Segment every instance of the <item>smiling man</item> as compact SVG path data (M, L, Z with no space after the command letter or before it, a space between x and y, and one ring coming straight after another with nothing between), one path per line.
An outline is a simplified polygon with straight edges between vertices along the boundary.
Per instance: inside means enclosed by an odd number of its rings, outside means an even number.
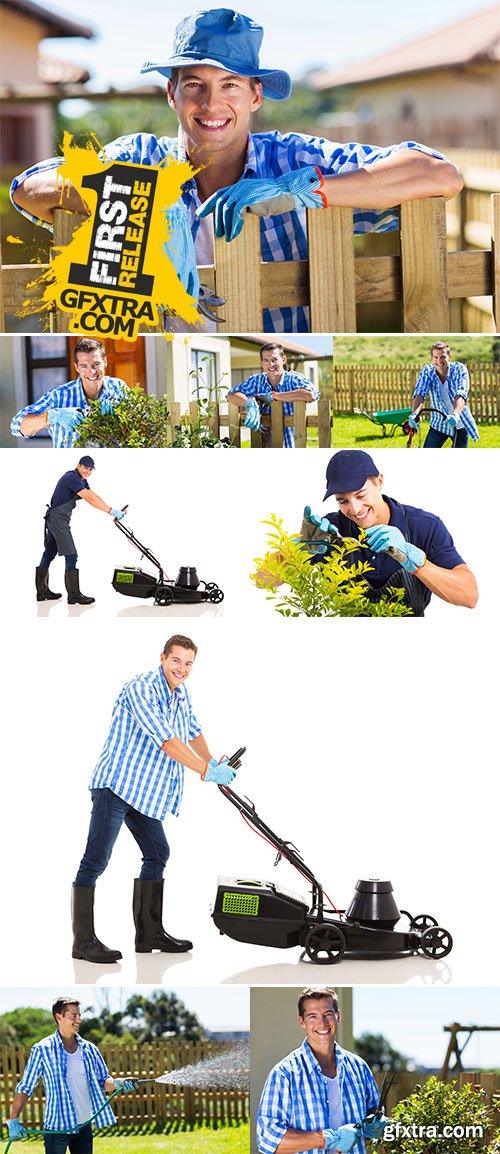
M122 379L109 377L105 373L107 361L104 344L96 339L82 338L74 346L74 363L78 375L76 379L46 392L36 401L19 411L11 421L11 435L29 438L47 428L55 448L66 448L73 446L77 433L77 428L89 406L90 402L98 400L103 414L110 413L122 397L127 385Z
M367 1064L360 1058L341 1047L335 1039L341 1016L337 994L326 987L308 987L302 991L298 1003L298 1020L306 1038L300 1048L293 1051L273 1068L267 1078L259 1105L257 1123L257 1141L260 1154L300 1154L307 1151L332 1150L346 1152L355 1147L358 1154L365 1150L365 1139L381 1138L388 1119L364 1121L367 1114L377 1110L380 1097L376 1083Z
M95 935L93 910L96 881L106 868L122 824L131 832L142 854L141 876L134 881L133 912L136 933L135 952L145 953L157 950L171 954L192 950L192 942L167 935L162 925L163 875L170 849L161 823L167 813L178 815L182 799L185 767L195 772L203 783L229 784L236 775L225 757L218 761L212 757L193 709L185 683L191 674L198 647L186 636L176 634L165 643L158 669L134 677L125 684L114 705L109 733L90 784L93 805L87 844L73 887L73 957L97 963L115 962L122 956L120 951L107 948Z
M286 370L286 356L282 345L278 343L267 343L260 348L261 373L253 375L241 384L233 387L227 394L228 401L245 407L246 411L244 425L258 431L260 424L260 416L270 415L272 401L283 405L284 416L293 416L294 412L293 400L304 400L308 403L319 398L319 392L306 377L299 373ZM293 427L285 426L283 442L285 448L295 448L295 431ZM256 397L260 397L260 405L256 402Z
M412 429L418 429L417 415L430 393L430 426L424 444L424 448L441 448L449 438L454 448L467 448L469 436L476 442L480 439L478 430L467 403L470 387L468 371L465 364L451 361L451 348L446 342L438 341L431 346L431 363L424 366L419 374L413 395L413 413L409 419L409 424Z
M178 138L157 137L144 133L121 137L103 148L106 159L153 165L164 163L167 157L189 159L197 172L184 186L182 197L195 244L197 265L213 264L214 212L216 234L232 241L242 229L245 212L250 209L260 215L262 260L267 261L307 260L306 209L333 205L354 207L354 232L387 231L399 226L394 207L407 200L430 196L454 196L463 185L455 166L439 153L413 141L381 148L355 143L341 144L297 133L251 133L251 119L265 98L282 101L291 94L291 79L286 71L261 67L258 59L264 30L252 19L232 9L219 8L198 12L183 19L175 30L173 51L156 62L147 61L141 72L158 72L168 79L168 101L180 120ZM14 205L36 222L50 222L63 194L62 178L54 179L54 171L62 161L54 157L23 172L12 184L11 194ZM301 306L264 310L264 332L293 332L309 330L309 311ZM86 210L76 190L65 181L62 206L78 213ZM244 274L240 291L245 292Z

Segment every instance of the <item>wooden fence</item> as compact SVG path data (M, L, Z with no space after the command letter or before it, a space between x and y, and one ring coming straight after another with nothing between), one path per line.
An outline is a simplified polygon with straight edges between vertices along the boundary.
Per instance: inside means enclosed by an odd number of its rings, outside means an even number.
M333 364L333 385L329 389L334 413L351 413L355 407L364 409L370 412L410 407L413 390L422 365L418 364ZM500 365L483 362L476 364L467 363L470 381L469 403L475 419L482 423L500 423Z
M110 1133L128 1133L143 1127L153 1130L177 1129L187 1130L200 1125L216 1128L248 1120L248 1093L240 1090L219 1091L176 1085L160 1084L153 1082L140 1087L137 1092L121 1094L113 1100L112 1107L118 1124L110 1129ZM190 1043L175 1041L161 1041L149 1043L117 1043L102 1043L99 1048L108 1068L113 1076L152 1077L192 1064L202 1059L230 1050L236 1043ZM0 1126L9 1115L16 1085L26 1064L29 1049L21 1045L1 1046L0 1095ZM42 1129L45 1100L42 1084L40 1083L23 1111L23 1122L29 1128Z
M492 313L495 318L495 302L500 299L500 192L490 198L490 241L484 249L447 253L445 200L433 197L406 203L400 207L399 251L396 255L355 257L351 208L307 210L309 261L263 262L260 254L260 220L248 213L241 235L228 245L224 239L215 241L215 265L200 268L201 280L225 300L225 321L218 324L218 332L263 332L263 309L306 305L310 310L310 329L314 332L356 332L356 305L388 301L400 301L401 331L415 332L450 331L450 300L480 296L491 298ZM4 313L17 314L27 297L27 287L42 270L42 266L4 266L2 292ZM57 209L54 215L54 244L66 244L81 219ZM51 320L55 331L68 331L70 314L57 312ZM92 335L113 336L109 329Z
M284 427L295 427L295 444L298 449L307 447L308 432L317 442L319 448L330 448L333 417L331 402L328 398L320 398L317 403L317 413L307 414L305 401L294 401L294 416L284 416L282 403L273 403L271 415L261 417L262 431L247 430L243 425L244 413L232 404L214 406L214 413L209 425L214 436L229 437L234 447L242 447L243 441L248 439L249 432L251 448L282 448ZM179 402L171 403L169 412L175 426L181 422L181 406ZM198 421L199 413L197 402L191 402L189 406L189 415L194 422ZM224 411L227 406L229 412Z

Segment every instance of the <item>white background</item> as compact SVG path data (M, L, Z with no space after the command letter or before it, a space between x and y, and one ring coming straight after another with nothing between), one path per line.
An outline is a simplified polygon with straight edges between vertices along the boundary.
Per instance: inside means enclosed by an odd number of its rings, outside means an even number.
M297 529L305 502L320 510L327 453L241 452L97 451L92 487L111 503L130 503L129 522L175 576L179 564L197 564L200 576L219 582L227 596L215 613L197 610L195 619L119 597L110 586L114 564L135 563L135 553L106 516L81 503L73 516L84 589L98 597L95 607L73 613L64 602L51 606L47 620L35 625L34 567L41 551L41 514L59 475L78 458L75 453L8 450L2 453L3 539L9 547L2 574L6 722L3 734L4 815L0 867L0 901L4 913L3 984L99 983L103 985L160 982L190 985L324 982L495 985L500 934L493 883L498 863L495 759L498 704L498 638L495 600L499 553L495 514L499 453L375 453L390 495L440 514L478 578L481 602L473 612L433 600L424 620L283 620L248 579L251 561L264 547L263 516L279 511L290 529ZM238 792L252 797L263 820L296 845L338 906L348 905L358 877L390 877L398 904L415 914L429 912L454 935L455 949L442 964L418 958L376 962L344 961L334 970L299 962L299 952L245 946L218 935L209 916L218 875L267 877L303 893L302 879L285 863L273 871L274 852L252 833L218 790L188 772L181 818L165 821L172 852L166 875L166 928L194 939L195 951L188 956L133 954L132 879L139 871L139 853L125 828L97 890L97 931L108 945L122 949L124 962L107 968L70 960L69 891L85 844L90 810L89 780L107 732L113 700L127 677L154 667L167 636L179 630L192 635L200 650L190 681L193 700L212 752L218 756L246 743L248 750L235 784ZM62 588L62 561L55 562L54 588Z

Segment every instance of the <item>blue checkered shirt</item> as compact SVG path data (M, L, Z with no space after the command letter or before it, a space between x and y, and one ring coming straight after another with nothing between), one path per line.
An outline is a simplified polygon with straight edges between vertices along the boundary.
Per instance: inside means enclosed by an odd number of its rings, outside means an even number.
M435 366L431 363L424 366L420 373L414 390L413 397L418 395L426 398L430 392L430 407L452 412L455 398L460 397L467 401L470 387L467 367L462 362L450 362L445 383L441 380ZM473 441L478 441L480 437L478 428L466 403L459 418L458 428L464 427ZM446 418L441 416L437 413L431 413L430 420L431 427L442 433L447 433L447 425Z
M277 131L269 133L250 134L243 178L275 178L301 167L316 165L326 177L359 169L404 150L415 149L443 160L442 154L412 141L382 148L356 143L340 144L323 139L292 133L282 135ZM306 210L292 212L261 219L261 251L263 262L307 260ZM156 137L146 133L124 136L105 146L103 154L107 160L117 160L146 165L160 165L167 157L187 159L181 130L176 138ZM264 310L264 331L275 333L309 331L309 310L302 306ZM360 208L354 210L354 232L358 233L390 231L398 227L398 214L394 209L364 210ZM182 197L187 207L195 242L201 225L195 214L200 204L195 177L184 184ZM52 158L28 169L13 181L10 196L26 177L44 169L58 167L62 158ZM44 223L24 210L19 210L36 223Z
M90 785L91 790L108 788L135 809L152 818L163 819L168 811L177 816L182 798L184 781L184 767L160 749L163 743L176 736L187 744L201 733L201 728L194 714L186 685L177 686L171 693L161 666L157 670L135 677L125 684L114 705L110 730Z
M81 378L77 379L48 391L32 404L27 406L17 413L11 422L10 431L13 436L25 437L21 430L21 424L25 416L29 414L40 414L52 408L76 408L89 412L89 403L84 391ZM120 400L126 387L125 382L118 378L104 377L98 400ZM74 444L77 434L77 429L70 431L57 424L46 427L56 448L68 448Z
M273 1154L288 1129L309 1132L329 1128L329 1105L328 1082L308 1042L304 1041L301 1047L287 1056L272 1069L266 1081L259 1106L257 1121L257 1144L260 1154ZM336 1062L344 1124L362 1121L366 1114L378 1106L380 1095L374 1078L365 1061L336 1044ZM364 1140L361 1134L354 1148L355 1154L365 1150ZM320 1149L315 1146L313 1154Z
M31 1097L41 1077L46 1099L44 1123L44 1130L69 1132L77 1130L78 1126L76 1111L67 1080L67 1053L60 1035L58 1031L32 1046L25 1070L16 1088L16 1093L21 1092ZM94 1122L97 1127L106 1127L114 1124L116 1120L110 1105L106 1105L106 1095L103 1090L103 1086L109 1076L104 1060L95 1045L77 1036L77 1043L82 1055L86 1074L93 1115L101 1106L105 1106Z
M303 388L311 393L311 401L319 399L319 392L306 377L299 373L291 371L285 371L279 385L274 388L270 383L265 372L253 375L240 385L235 386L228 391L227 397L232 393L239 392L250 397L261 396L272 391L281 392L288 392ZM285 426L283 444L285 448L295 448L295 428ZM294 402L276 402L282 404L284 416L294 416ZM262 402L261 407L262 415L269 415L271 411L271 403Z

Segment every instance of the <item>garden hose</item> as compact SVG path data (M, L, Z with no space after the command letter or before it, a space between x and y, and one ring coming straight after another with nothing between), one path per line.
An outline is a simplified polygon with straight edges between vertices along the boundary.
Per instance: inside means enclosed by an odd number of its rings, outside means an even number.
M102 1111L122 1090L118 1089L113 1092L90 1118L83 1123L79 1124L76 1128L78 1132L90 1123L92 1123L95 1119ZM43 1136L47 1133L75 1133L76 1131L60 1130L51 1131L26 1128L26 1134L29 1135ZM8 1154L11 1146L15 1139L9 1139L3 1154Z

